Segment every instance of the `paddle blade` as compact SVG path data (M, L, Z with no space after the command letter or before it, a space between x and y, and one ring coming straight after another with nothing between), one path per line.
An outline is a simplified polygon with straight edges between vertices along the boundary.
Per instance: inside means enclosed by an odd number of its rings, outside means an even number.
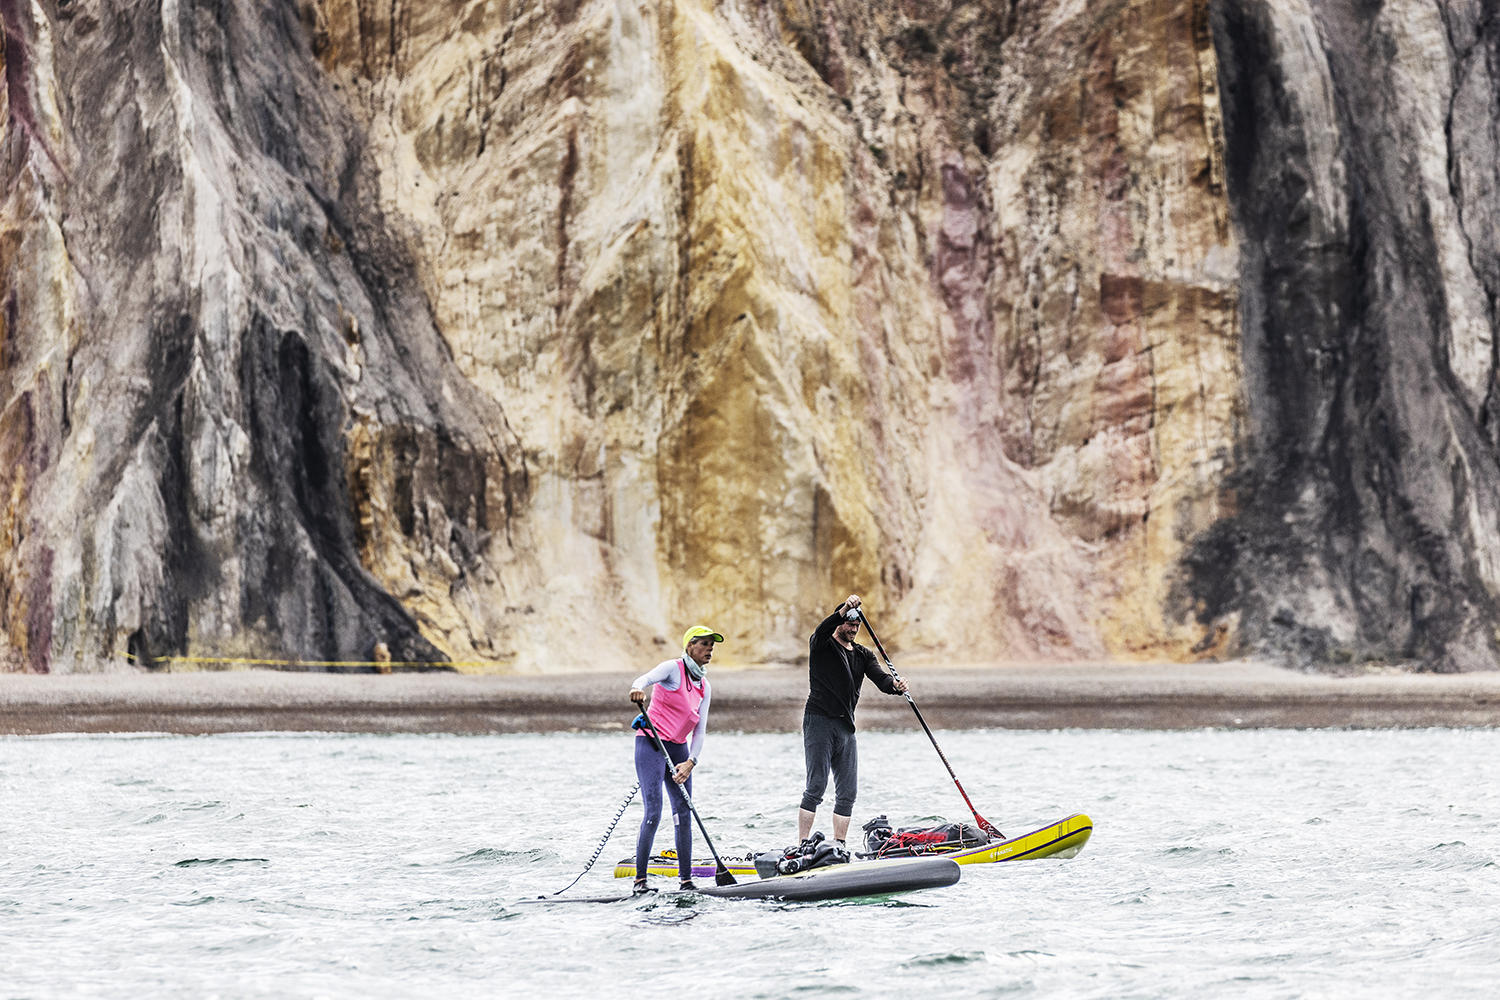
M723 886L736 885L737 882L733 875L726 867L720 866L716 872L715 880L718 886Z

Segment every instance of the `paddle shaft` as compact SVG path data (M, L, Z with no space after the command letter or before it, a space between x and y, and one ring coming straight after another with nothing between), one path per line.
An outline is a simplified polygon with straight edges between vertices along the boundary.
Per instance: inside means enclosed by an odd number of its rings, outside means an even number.
M715 880L718 885L732 885L737 884L733 876L719 856L693 803L684 786L676 782L671 773L675 767L642 704L641 713L644 727L665 760L668 772L668 784L675 787L682 796L698 826L716 863L716 873ZM644 878L646 873L638 871L636 877Z
M918 707L909 692L903 692L904 697L913 710L921 725L974 817L979 827L988 834L1003 840L1003 834L978 813L961 784L955 772L935 738ZM899 675L884 648L864 614L862 609L856 609L861 622L869 633L883 659L888 670L892 677L899 679Z

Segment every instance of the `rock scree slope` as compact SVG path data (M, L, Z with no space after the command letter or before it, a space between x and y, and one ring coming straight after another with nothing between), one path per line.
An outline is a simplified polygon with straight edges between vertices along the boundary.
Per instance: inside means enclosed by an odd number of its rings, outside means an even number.
M684 625L706 620L729 637L716 663L792 662L833 599L855 590L878 611L884 640L910 660L1192 659L1256 653L1299 664L1408 659L1439 670L1499 667L1500 471L1494 305L1500 277L1500 16L1479 0L933 0L724 0L493 2L0 0L5 84L0 97L0 653L8 670L82 672L161 666L176 657L306 660L357 670L383 641L397 662L496 672L620 668L670 654Z

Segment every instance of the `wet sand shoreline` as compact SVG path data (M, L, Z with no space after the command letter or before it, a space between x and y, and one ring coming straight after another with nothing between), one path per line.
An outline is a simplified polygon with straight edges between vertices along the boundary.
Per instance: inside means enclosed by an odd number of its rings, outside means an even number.
M195 734L272 731L391 733L532 733L624 730L634 715L625 697L633 672L483 677L444 674L346 675L235 671L172 674L0 675L0 734L121 733ZM1261 663L1238 662L1221 664L1085 665L913 668L903 673L932 728L1116 728L1131 729L1500 726L1500 673L1449 675L1388 673L1341 677L1305 674ZM713 725L717 731L798 732L807 685L804 668L714 670ZM906 702L866 687L857 715L861 729L912 729L918 725Z

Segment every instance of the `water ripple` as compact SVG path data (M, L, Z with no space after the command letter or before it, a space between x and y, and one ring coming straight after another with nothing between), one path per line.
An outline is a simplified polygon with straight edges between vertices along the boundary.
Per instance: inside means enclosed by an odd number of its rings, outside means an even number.
M1417 996L1441 983L1445 998L1489 998L1499 977L1500 735L1491 730L1359 731L993 732L940 733L944 749L982 812L1016 833L1082 810L1095 819L1095 837L1078 858L966 867L958 885L913 895L805 904L727 900L694 894L589 906L520 906L517 901L551 893L579 872L635 775L623 736L384 737L318 734L205 737L0 738L0 882L7 945L0 952L2 995L49 1000L76 996L374 998L587 997L664 986L682 968L698 992L725 999L843 996L1240 998ZM738 856L794 841L802 749L794 735L711 735L694 787L721 854ZM861 733L859 822L883 811L896 826L969 816L920 733ZM641 809L629 809L600 861L568 895L618 893L610 860L629 855Z

